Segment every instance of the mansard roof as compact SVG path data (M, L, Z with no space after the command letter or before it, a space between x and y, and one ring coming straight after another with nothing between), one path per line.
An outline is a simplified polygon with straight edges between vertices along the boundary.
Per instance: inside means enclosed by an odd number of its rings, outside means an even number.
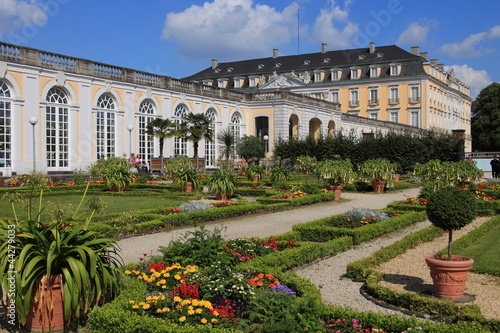
M348 71L351 66L359 66L362 70L362 77L369 71L369 65L380 65L382 68L380 77L390 76L388 69L391 63L399 63L403 65L400 75L404 76L413 75L421 75L425 74L422 64L428 60L418 55L413 54L395 45L376 47L370 54L370 48L363 48L332 51L295 55L281 56L220 63L214 68L212 66L188 77L184 78L186 80L202 82L203 80L223 78L228 78L267 75L275 73L280 74L293 72L298 73L307 71L312 73L317 70L323 70L328 74L331 69L337 68L343 72L341 80L348 79Z

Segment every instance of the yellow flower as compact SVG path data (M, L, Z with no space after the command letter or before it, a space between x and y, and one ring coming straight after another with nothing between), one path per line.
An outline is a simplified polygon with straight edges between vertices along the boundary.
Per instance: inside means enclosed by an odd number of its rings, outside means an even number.
M143 309L149 309L150 308L150 304L144 304L143 307Z
M205 318L203 318L200 320L202 324L206 324L207 323L207 319Z
M204 311L200 308L199 308L194 311L198 314L200 314Z
M133 273L129 270L127 270L123 273L128 274L126 275Z
M157 309L156 312L158 313L162 313L163 312L162 309Z
M219 316L219 315L218 311L213 311L213 315L218 316Z
M186 313L188 313L188 315L192 315L196 313L195 312L194 310L190 310Z
M165 307L161 310L164 312L168 312L171 310L167 307Z
M137 305L138 304L132 306L133 309L137 309L140 307Z
M177 280L180 280L181 278L181 276L177 274L173 277Z
M184 316L180 317L179 320L180 322L184 322L186 319L186 317Z
M178 296L176 296L173 298L174 302L180 302L183 300Z
M214 318L212 320L211 318L211 323L217 323L218 320Z
M130 300L129 302L130 304L134 304L136 302L134 300Z

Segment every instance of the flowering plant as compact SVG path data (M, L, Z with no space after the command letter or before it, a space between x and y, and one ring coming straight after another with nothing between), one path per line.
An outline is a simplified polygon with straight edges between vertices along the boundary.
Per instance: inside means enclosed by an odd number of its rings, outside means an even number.
M353 318L349 321L345 319L338 319L333 323L325 323L328 328L328 332L343 333L363 333L378 332L383 333L385 332L376 328L363 328L358 319Z
M212 205L213 208L228 207L232 206L232 204L228 201L227 200L225 201L218 202Z
M175 287L188 282L187 277L198 270L198 267L190 265L183 267L177 263L170 266L159 264L161 266L149 266L149 270L147 273L136 269L129 269L125 271L125 274L130 275L135 275L137 279L145 281L148 285L148 290L153 291L166 291L170 292L174 290ZM155 269L161 269L158 271Z
M411 196L400 202L398 203L413 205L427 205L428 200L424 198L420 198L415 196Z
M361 227L368 224L371 224L386 220L391 217L401 215L398 213L387 213L380 211L372 210L361 208L355 208L342 215L332 217L327 223L335 227L346 228L352 229Z
M483 192L479 191L475 191L475 195L478 200L485 201L494 200L498 200L498 198L497 197L488 195Z
M275 287L280 284L279 280L272 275L271 274L267 274L259 273L258 275L253 278L247 280L249 281L250 286L255 286L260 287L266 285L271 288Z
M167 215L179 213L181 212L181 209L180 208L170 207L168 211L160 213L163 215Z
M273 199L291 199L300 197L304 197L308 195L307 194L299 190L296 191L292 193L289 193L285 195L281 196L275 196L271 198Z

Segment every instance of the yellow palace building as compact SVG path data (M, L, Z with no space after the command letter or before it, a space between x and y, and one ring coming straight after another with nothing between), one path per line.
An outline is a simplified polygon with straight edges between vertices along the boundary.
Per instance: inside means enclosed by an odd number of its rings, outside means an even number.
M321 52L291 56L280 56L276 49L271 57L226 63L215 61L206 69L183 80L0 42L0 172L4 177L36 170L51 173L82 171L91 163L106 156L127 156L131 153L139 153L148 163L155 156L171 157L181 155L192 156L192 144L178 137L166 140L163 153L159 151L158 139L146 135L146 126L153 118L169 118L178 123L186 113L204 113L212 120L214 133L230 128L237 136L254 135L264 141L270 158L274 142L279 138L332 135L340 131L360 136L364 133L385 132L390 130L439 128L449 132L457 130L465 135L467 151L470 146L470 105L469 88L449 73L435 60L427 60L427 54L418 52L417 46L408 52L396 46L377 47L372 43L366 48L328 52L324 43ZM219 142L200 142L200 157L205 158L206 168L215 168L219 155Z

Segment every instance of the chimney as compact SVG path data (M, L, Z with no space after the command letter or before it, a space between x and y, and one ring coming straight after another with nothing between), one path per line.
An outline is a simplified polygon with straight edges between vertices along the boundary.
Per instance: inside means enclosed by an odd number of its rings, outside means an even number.
M375 52L375 44L374 42L370 42L370 49L369 53L371 54Z
M426 60L429 60L427 59L428 55L428 52L421 52L420 55L422 57Z
M273 48L273 58L277 58L279 54L278 51L279 50L275 48L274 50Z
M327 43L322 43L322 53L326 53L327 51Z
M437 64L438 59L431 59L430 61L431 65L432 65L436 66Z
M212 69L215 69L218 65L218 60L214 59L212 59Z
M411 47L411 52L413 55L417 55L418 57L419 53L419 46L415 46Z

